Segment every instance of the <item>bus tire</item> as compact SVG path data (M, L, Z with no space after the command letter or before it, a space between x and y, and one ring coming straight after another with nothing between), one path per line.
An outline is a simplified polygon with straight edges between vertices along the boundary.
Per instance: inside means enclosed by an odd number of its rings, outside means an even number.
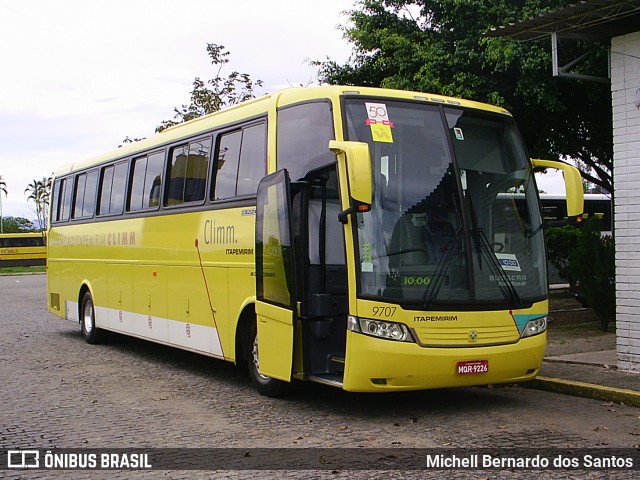
M257 328L256 321L252 321L249 326L249 330L247 350L247 363L250 377L253 384L257 391L264 396L273 397L277 397L285 395L290 389L291 383L269 377L261 374L259 370L258 343L257 338Z
M91 293L86 290L82 298L80 310L80 323L82 336L88 344L97 344L104 340L104 332L96 327L95 308Z

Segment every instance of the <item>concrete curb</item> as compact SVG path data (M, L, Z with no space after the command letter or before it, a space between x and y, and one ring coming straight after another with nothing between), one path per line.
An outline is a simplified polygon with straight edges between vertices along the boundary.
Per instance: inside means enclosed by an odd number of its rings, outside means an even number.
M538 376L537 378L529 382L521 383L526 388L530 388L588 398L613 402L623 403L630 406L640 407L640 392L633 390L605 386L582 382Z

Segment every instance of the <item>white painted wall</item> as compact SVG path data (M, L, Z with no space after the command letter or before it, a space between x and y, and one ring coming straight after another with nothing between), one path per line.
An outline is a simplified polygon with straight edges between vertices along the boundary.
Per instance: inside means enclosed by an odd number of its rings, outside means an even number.
M637 91L640 87L640 31L630 34L613 38L611 42L611 82L613 109L615 213L617 313L616 317L618 369L640 373L640 109L634 105Z

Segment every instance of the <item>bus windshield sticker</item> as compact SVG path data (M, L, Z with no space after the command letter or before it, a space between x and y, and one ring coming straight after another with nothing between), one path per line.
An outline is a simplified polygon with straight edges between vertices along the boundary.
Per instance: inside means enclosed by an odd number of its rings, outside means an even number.
M462 129L458 127L455 127L454 129L454 133L457 140L459 140L463 141L464 139L464 137Z
M382 103L377 103L365 102L368 117L365 124L370 126L373 141L385 143L393 143L393 136L391 130L394 126L393 122L390 121L386 105Z
M362 246L362 250L361 255L362 259L361 266L361 272L374 272L372 257L372 250L370 242L364 242Z
M520 272L521 268L515 254L494 253L499 262L503 270L508 271L516 271Z

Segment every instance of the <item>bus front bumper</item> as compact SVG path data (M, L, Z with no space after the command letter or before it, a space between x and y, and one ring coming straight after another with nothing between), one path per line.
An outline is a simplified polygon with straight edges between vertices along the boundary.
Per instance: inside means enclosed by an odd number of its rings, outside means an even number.
M529 338L521 339L516 343L506 345L458 348L459 347L422 347L415 343L399 342L381 339L348 330L347 335L347 352L343 386L344 390L358 392L375 392L429 389L518 382L532 380L539 373L546 345L546 332ZM480 365L478 374L466 365Z

